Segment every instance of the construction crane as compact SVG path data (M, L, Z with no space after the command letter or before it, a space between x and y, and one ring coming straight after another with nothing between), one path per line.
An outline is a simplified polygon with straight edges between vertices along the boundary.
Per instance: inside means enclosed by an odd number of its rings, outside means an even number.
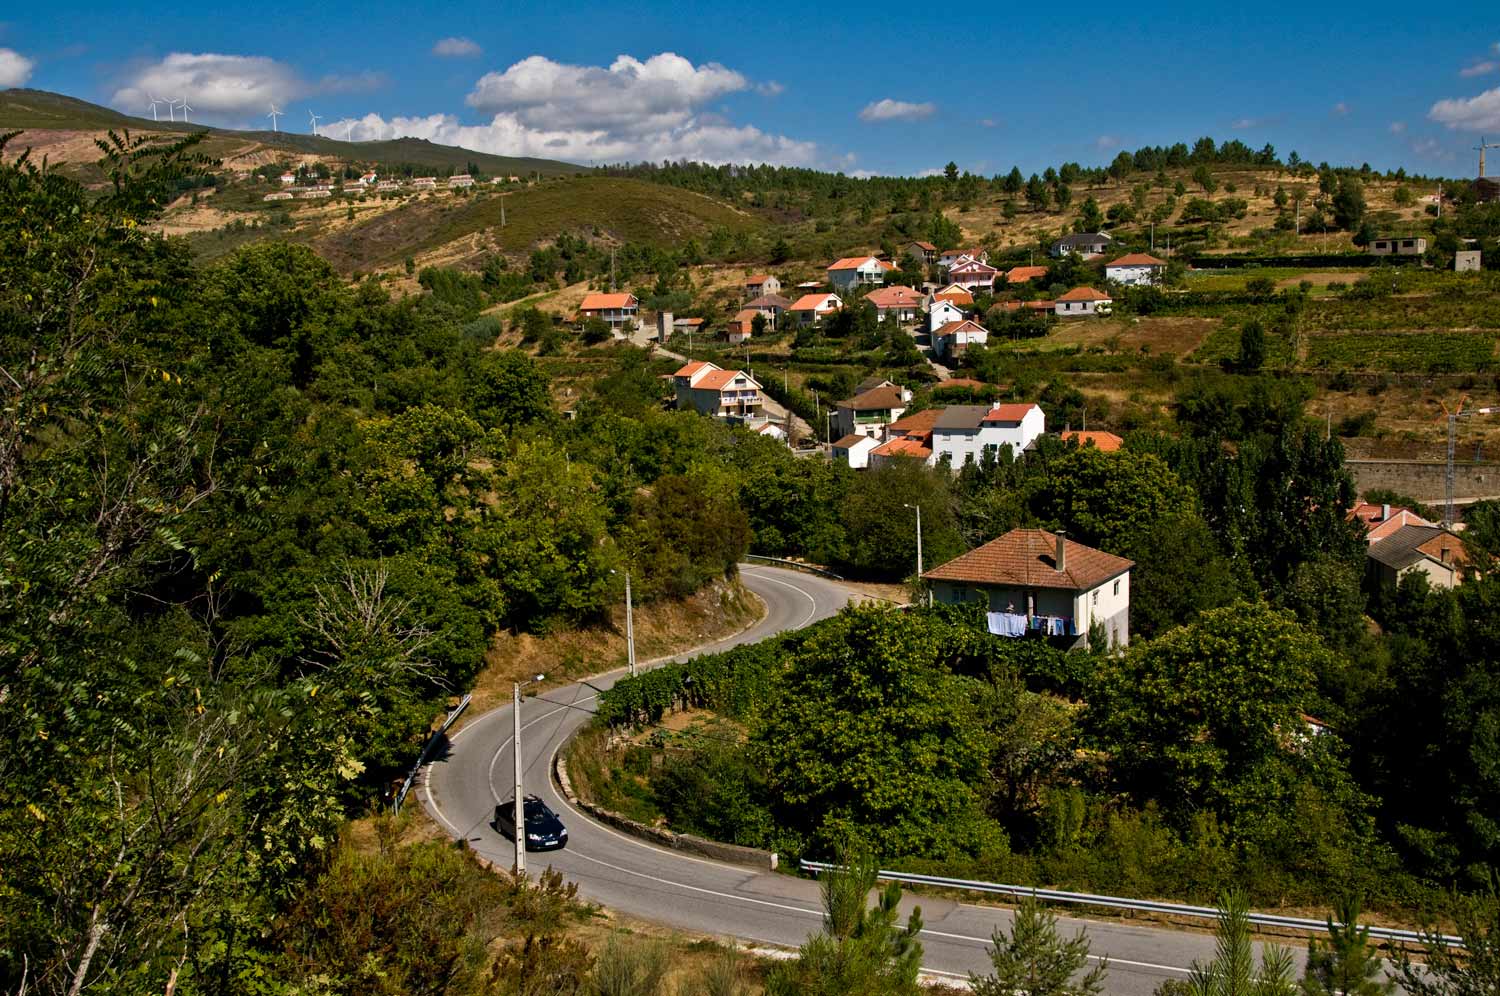
M1484 137L1481 137L1481 145L1472 148L1479 152L1478 179L1486 179L1486 160L1485 155L1487 149L1500 149L1500 144L1492 143L1488 143Z
M1458 419L1481 415L1500 415L1500 406L1464 409L1464 405L1468 398L1466 394L1460 400L1456 409L1450 412L1445 404L1442 405L1447 421L1447 443L1445 477L1444 527L1451 529L1454 521L1456 431Z

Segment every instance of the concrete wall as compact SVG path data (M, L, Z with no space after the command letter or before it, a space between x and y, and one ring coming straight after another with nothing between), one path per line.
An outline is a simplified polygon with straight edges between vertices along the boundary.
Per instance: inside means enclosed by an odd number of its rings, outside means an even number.
M1445 496L1445 461L1349 459L1346 465L1354 477L1357 489L1362 493L1374 489L1389 489L1426 503L1441 502ZM1476 463L1457 461L1455 465L1455 498L1475 498L1500 494L1500 464Z

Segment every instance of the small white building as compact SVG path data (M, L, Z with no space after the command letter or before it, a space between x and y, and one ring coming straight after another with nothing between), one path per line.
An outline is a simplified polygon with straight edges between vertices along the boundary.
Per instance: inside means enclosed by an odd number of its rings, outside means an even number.
M745 373L738 370L725 370L712 363L696 361L687 364L675 372L673 377L677 408L681 410L695 410L702 414L736 423L758 423L765 419L760 385Z
M873 436L855 433L839 438L832 446L832 459L837 460L844 460L851 469L865 469L870 466L870 453L880 446L880 442Z
M1130 253L1107 264L1105 268L1106 279L1115 283L1127 286L1146 286L1159 285L1165 272L1166 265L1164 261L1145 253Z
M289 191L277 191L264 195L263 201L272 201L291 200L295 196Z
M781 282L774 275L766 274L755 274L747 278L744 287L744 295L748 298L756 298L766 295L779 295L782 288Z
M419 177L411 180L411 187L415 189L436 189L436 177Z
M1130 573L1134 562L1038 529L1015 529L922 575L932 587L933 600L946 604L980 603L986 611L988 631L998 636L1039 638L1067 648L1087 646L1091 627L1100 625L1110 646L1123 647L1129 642Z
M1086 259L1097 257L1110 250L1116 241L1113 237L1103 232L1070 234L1054 242L1049 250L1052 257L1059 258L1070 254L1076 254Z
M639 302L632 293L591 293L586 295L580 306L579 313L582 318L598 318L609 324L612 329L633 323L637 318L639 311Z
M965 321L967 314L964 309L950 299L940 298L934 298L929 304L927 316L928 331L933 332L947 324Z
M843 303L836 293L811 293L803 296L793 303L787 310L799 325L806 326L825 318L841 308Z
M868 293L864 299L876 308L878 319L882 321L893 319L900 323L914 323L922 312L924 300L922 294L910 286L896 285L879 288Z
M988 330L982 325L972 320L965 319L959 321L947 323L931 333L932 347L934 354L941 357L955 359L960 358L972 345L981 345L987 342Z
M873 256L857 256L839 259L827 269L829 283L837 290L847 291L857 286L879 286L883 284L887 272L895 269L894 264L880 260Z
M1054 313L1060 317L1089 317L1109 314L1111 310L1112 300L1109 296L1091 287L1077 287L1067 292L1056 300L1053 305Z
M1045 415L1037 404L996 404L990 405L953 405L945 407L933 426L931 443L933 464L937 465L946 459L950 467L956 470L971 462L978 463L987 457L996 458L1002 446L1010 446L1013 456L1018 456L1045 433Z
M1405 256L1419 256L1425 253L1427 249L1427 239L1419 237L1404 237L1400 238L1385 238L1372 240L1368 245L1366 250L1368 254L1378 256L1392 255Z
M284 186L290 186L296 182L296 175L290 172L285 172L279 176L280 183Z
M475 182L473 178L470 174L456 174L448 179L447 184L448 188L463 188L472 187Z

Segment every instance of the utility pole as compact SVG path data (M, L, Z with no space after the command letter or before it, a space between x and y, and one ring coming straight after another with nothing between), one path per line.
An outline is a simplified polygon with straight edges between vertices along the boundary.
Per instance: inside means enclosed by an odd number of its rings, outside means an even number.
M919 585L924 571L922 542L921 509L919 504L909 503L903 503L905 507L912 509L916 512L916 547L917 577ZM929 607L932 602L931 592L929 589L927 600Z
M611 291L612 293L616 291L616 278L615 255L615 251L612 247L610 260L611 266Z
M515 856L514 861L517 874L524 877L526 869L525 799L523 781L523 768L521 738L522 729L521 716L521 698L520 689L522 685L543 681L545 674L539 674L525 682L513 683L513 744L514 778L514 802L513 807Z
M631 586L631 575L628 568L625 573L627 648L628 671L631 676L635 676L637 672L635 645L633 631L633 604Z

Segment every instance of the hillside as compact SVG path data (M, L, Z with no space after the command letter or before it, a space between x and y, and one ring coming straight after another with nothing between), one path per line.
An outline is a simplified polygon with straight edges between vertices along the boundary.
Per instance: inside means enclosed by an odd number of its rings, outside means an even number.
M109 129L127 128L138 133L185 134L200 130L206 132L205 153L224 161L226 168L250 168L283 158L295 161L310 157L338 162L417 166L439 172L449 168L459 172L474 167L489 175L566 175L586 169L569 163L538 158L501 156L409 138L372 142L345 142L323 136L264 130L245 131L202 126L181 122L152 121L61 94L31 89L0 90L0 131L23 130L23 134L13 143L16 150L30 146L55 162L90 164L98 157L91 138Z

